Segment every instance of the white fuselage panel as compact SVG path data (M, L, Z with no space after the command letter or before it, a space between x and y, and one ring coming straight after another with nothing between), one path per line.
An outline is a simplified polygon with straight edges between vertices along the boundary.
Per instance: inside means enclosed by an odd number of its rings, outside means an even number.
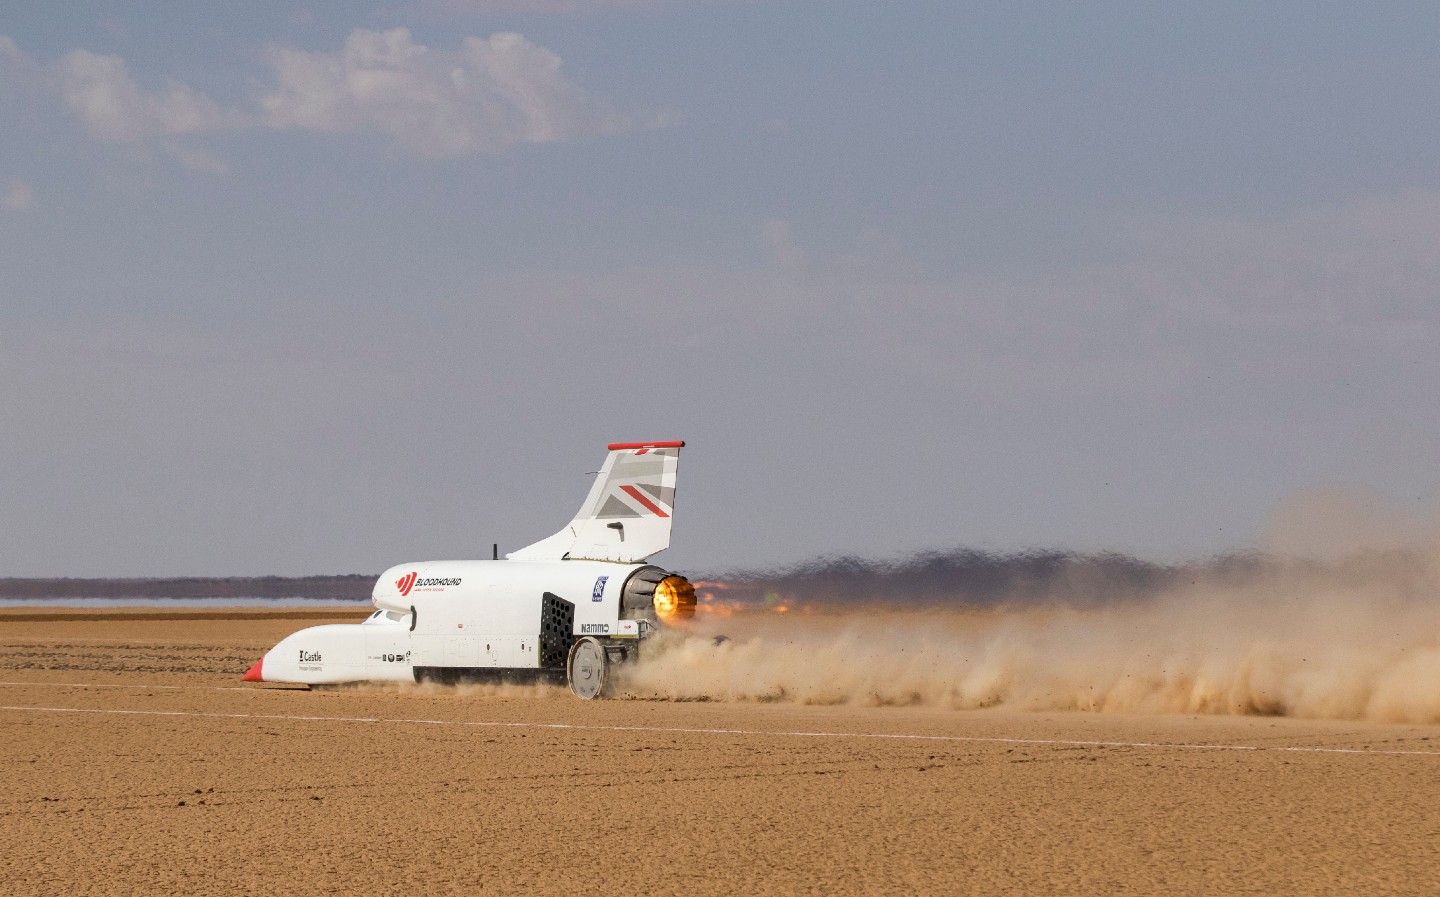
M262 660L265 680L309 684L330 684L361 681L413 681L408 625L327 624L301 630L286 637L266 654Z
M547 593L574 606L574 621L570 634L620 635L621 592L630 574L646 565L593 561L531 561L510 559L499 561L436 561L394 566L379 577L372 598L376 608L415 614L410 641L413 666L421 667L534 669L541 666L541 621Z

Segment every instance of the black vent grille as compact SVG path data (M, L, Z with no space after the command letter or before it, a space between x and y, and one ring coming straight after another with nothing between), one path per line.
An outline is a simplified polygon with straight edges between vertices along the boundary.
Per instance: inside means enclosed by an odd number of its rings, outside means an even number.
M552 593L545 592L542 599L540 641L540 667L548 669L561 668L565 666L573 635L575 612L574 604Z

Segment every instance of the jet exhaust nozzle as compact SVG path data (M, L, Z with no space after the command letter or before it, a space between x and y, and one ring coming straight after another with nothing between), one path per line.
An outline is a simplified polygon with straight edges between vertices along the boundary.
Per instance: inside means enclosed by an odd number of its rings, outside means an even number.
M655 612L660 619L669 621L692 618L695 614L697 602L694 586L683 576L669 575L656 586L654 597Z

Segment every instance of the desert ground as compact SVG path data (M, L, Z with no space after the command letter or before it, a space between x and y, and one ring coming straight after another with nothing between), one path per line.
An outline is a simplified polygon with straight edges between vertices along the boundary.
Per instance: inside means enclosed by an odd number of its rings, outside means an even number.
M279 638L303 626L364 618L364 610L0 611L0 737L5 787L0 793L0 894L902 894L1440 894L1440 726L1248 716L1093 713L651 698L632 696L586 704L550 686L349 687L323 691L239 681L244 670Z

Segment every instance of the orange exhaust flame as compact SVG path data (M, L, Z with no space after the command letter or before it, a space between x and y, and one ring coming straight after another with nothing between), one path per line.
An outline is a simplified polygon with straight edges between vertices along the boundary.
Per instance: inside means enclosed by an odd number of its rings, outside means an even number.
M766 613L783 614L797 612L809 615L813 608L803 604L793 596L786 596L774 591L767 592L760 601L724 597L722 593L736 588L735 584L718 581L700 581L693 583L697 593L698 610L701 614L712 617L730 617L738 613Z
M669 621L692 618L696 613L697 600L695 587L682 576L669 576L662 580L656 587L653 600L656 613L660 619Z

